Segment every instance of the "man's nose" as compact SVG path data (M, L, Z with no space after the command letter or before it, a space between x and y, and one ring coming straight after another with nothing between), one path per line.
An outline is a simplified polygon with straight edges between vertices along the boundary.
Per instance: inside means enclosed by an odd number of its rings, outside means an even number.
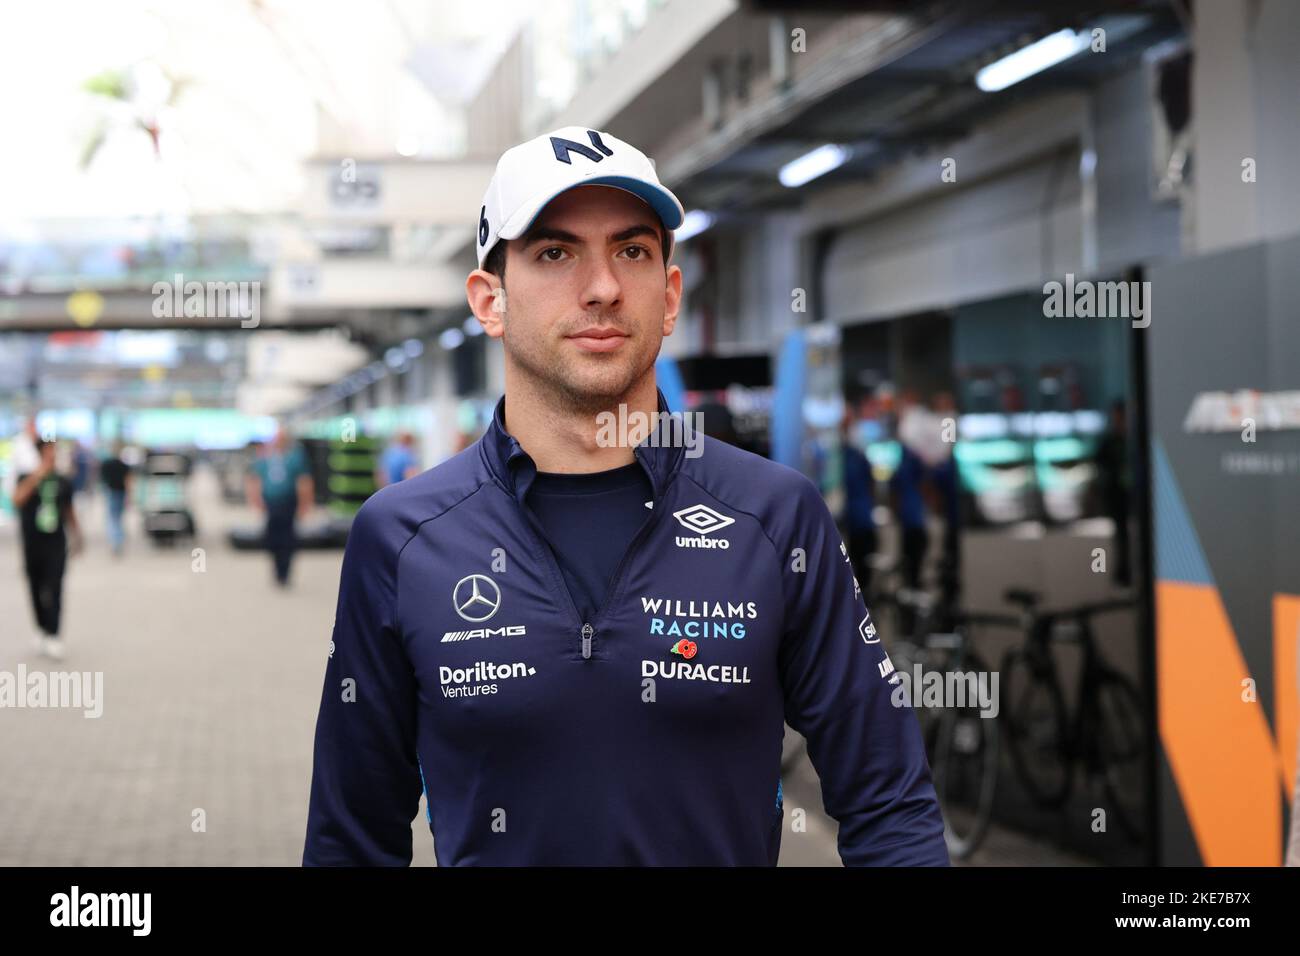
M613 268L611 261L605 256L597 256L590 260L585 273L582 297L584 306L589 307L596 305L613 305L621 301L621 283Z

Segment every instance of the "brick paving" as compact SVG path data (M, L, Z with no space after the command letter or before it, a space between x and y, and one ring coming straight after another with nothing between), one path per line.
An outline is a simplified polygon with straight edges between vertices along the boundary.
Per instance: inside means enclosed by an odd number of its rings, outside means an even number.
M220 504L213 478L201 471L194 484L206 571L194 570L189 546L159 550L140 538L133 514L127 555L115 561L103 541L103 497L79 504L88 534L88 550L71 564L65 584L65 661L41 658L29 644L34 631L13 524L0 527L0 670L103 672L102 716L93 720L74 709L0 709L0 866L159 865L216 865L297 866L301 859L311 767L311 746L337 592L341 551L299 553L292 587L287 593L273 586L269 556L232 551L224 539L229 527L249 520L249 513ZM808 832L783 834L782 865L838 865L834 823L823 815L815 776L791 733L786 750L797 758L785 778L786 806L808 808ZM978 863L1048 863L1079 862L1000 830L992 835ZM415 865L435 864L422 804L412 824ZM193 831L194 810L206 814L206 832Z

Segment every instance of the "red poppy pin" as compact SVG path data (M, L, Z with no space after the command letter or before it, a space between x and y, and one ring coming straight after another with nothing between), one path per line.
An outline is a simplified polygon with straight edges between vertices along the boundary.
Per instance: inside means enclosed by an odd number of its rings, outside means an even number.
M675 643L671 648L671 653L678 654L684 657L688 660L693 658L696 655L698 648L696 643L692 641L683 639Z

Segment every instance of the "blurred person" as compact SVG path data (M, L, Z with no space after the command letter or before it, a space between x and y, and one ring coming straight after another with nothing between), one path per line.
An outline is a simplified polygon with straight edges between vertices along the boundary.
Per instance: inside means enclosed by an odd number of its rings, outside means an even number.
M930 477L938 499L938 507L943 520L942 557L940 572L940 586L946 607L953 608L960 592L960 550L961 504L960 484L955 452L955 442L943 441L940 446L945 452L939 461L930 467ZM933 410L942 437L948 421L952 423L952 438L956 437L957 408L952 393L944 391L934 395Z
M63 659L64 648L59 636L63 581L68 555L80 553L82 538L73 503L72 482L56 470L56 442L37 438L35 445L38 457L36 466L30 471L19 475L14 495L14 503L21 517L21 531L24 562L36 623L40 634L36 638L37 646L48 657Z
M775 865L784 818L780 777L785 722L805 736L845 865L948 865L942 822L916 716L892 703L886 654L843 556L838 529L814 484L796 471L703 435L662 441L674 427L653 364L678 315L683 274L669 261L683 210L642 153L606 133L571 127L538 137L503 154L476 215L479 265L466 279L467 299L484 332L504 343L505 390L486 433L467 450L414 478L377 491L357 513L347 544L317 723L304 865L405 865L411 862L411 824L423 789L439 865ZM658 432L604 430L633 416L669 425Z
M293 441L285 428L280 427L271 442L261 446L259 455L251 464L245 486L247 502L255 509L266 513L265 536L266 547L272 553L275 581L281 587L288 587L291 567L297 543L296 520L310 513L314 498L314 484L305 454L299 444Z
M850 411L841 421L840 448L844 471L845 515L850 559L859 585L864 594L869 593L871 574L871 559L876 552L878 543L873 512L875 506L874 479L869 461L863 451L854 443L853 434L856 421Z
M12 501L18 475L33 472L39 467L40 459L37 449L38 436L36 419L34 415L25 420L23 427L13 438L10 448L11 462L5 480L4 490L8 499Z
M1126 404L1118 399L1110 407L1108 430L1099 443L1096 461L1099 473L1099 484L1103 510L1114 522L1115 578L1116 587L1128 587L1132 581L1129 536L1130 491L1132 483L1129 460Z
M421 471L414 449L415 439L409 431L403 431L398 433L381 455L376 472L376 486L381 488L413 477Z
M14 473L29 473L37 470L40 464L40 454L38 450L39 437L36 418L34 414L26 420L23 430L15 437L12 450Z
M900 531L900 562L903 584L907 589L916 590L920 588L924 561L929 545L924 490L927 468L922 452L928 441L928 432L922 420L924 413L910 392L900 397L898 428L900 460L889 482L893 507Z
M72 479L74 495L78 495L90 489L94 461L90 451L80 440L73 440L71 450L71 459Z
M111 455L100 464L100 479L106 491L108 536L111 550L114 556L120 556L123 550L125 537L123 522L124 512L130 497L133 484L133 476L131 466L126 463L123 457L124 442L116 441Z

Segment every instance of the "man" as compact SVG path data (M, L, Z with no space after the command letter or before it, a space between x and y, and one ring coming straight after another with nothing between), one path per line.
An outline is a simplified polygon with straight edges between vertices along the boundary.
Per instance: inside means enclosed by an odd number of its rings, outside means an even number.
M124 445L120 440L114 443L112 455L103 461L100 467L100 477L106 489L108 529L110 547L115 558L122 554L124 543L123 517L126 504L129 499L132 485L131 467L122 459Z
M854 418L851 411L847 411L841 421L840 436L840 450L843 472L845 503L844 521L847 530L850 561L858 586L865 591L870 589L871 560L877 549L877 536L874 517L875 498L874 491L875 481L869 461L864 453L853 441Z
M246 478L246 496L250 506L266 514L265 535L266 546L272 555L276 584L283 588L288 586L292 561L297 544L295 520L309 513L314 499L314 485L302 448L293 442L285 429L280 428L254 461Z
M384 487L410 478L420 472L414 450L414 436L409 432L400 432L380 456L379 466L376 470L376 487Z
M1114 582L1117 587L1129 587L1132 582L1129 527L1130 497L1132 477L1129 465L1126 405L1121 399L1111 403L1109 415L1110 428L1100 441L1096 459L1099 475L1100 492L1105 513L1113 519L1115 530L1114 537L1116 553Z
M959 417L954 397L951 392L941 391L934 398L935 427L942 433L946 422L952 422L954 441L939 443L937 459L930 467L930 478L936 494L939 510L943 517L942 560L940 568L940 587L945 608L955 609L961 590L961 493L960 478L955 451L955 426Z
M41 633L36 639L38 647L47 656L61 660L65 653L60 637L62 587L71 536L71 553L79 553L82 547L82 539L73 504L73 489L71 480L55 471L56 445L53 441L38 438L35 443L38 460L33 471L18 476L13 502L20 513L24 563L37 625Z
M409 481L381 490L361 507L348 542L317 727L304 865L408 864L412 822L423 786L440 865L772 865L777 861L783 818L779 773L785 720L806 737L846 864L947 864L943 827L914 713L891 705L890 664L857 588L833 520L812 483L796 472L698 433L672 440L675 425L625 440L605 413L632 422L668 409L654 378L654 361L678 314L683 276L669 261L683 209L638 150L606 133L570 126L513 148L501 157L478 214L478 268L466 279L469 304L487 334L505 344L505 393L485 434L467 450Z
M926 507L923 488L927 467L924 455L931 430L937 435L938 428L929 428L929 417L920 406L913 393L907 392L901 398L898 420L899 462L889 482L896 517L899 525L902 578L905 587L912 590L920 589L925 556L929 542Z
M27 418L22 430L13 436L10 449L10 468L5 478L3 498L12 501L17 482L17 475L31 473L39 466L39 456L36 449L36 444L39 438L35 415Z

